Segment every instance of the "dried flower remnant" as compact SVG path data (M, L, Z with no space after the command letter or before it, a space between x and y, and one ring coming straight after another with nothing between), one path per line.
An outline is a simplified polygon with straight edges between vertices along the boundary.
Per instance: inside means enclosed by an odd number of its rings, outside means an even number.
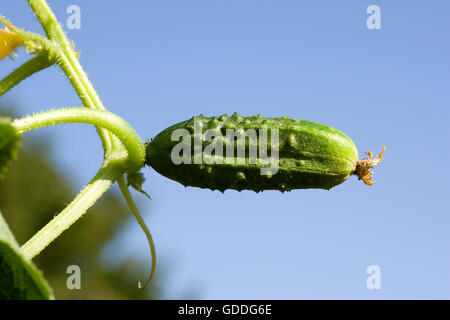
M372 185L375 183L372 179L373 172L369 170L375 166L379 164L382 160L383 154L385 150L385 146L381 146L381 151L378 156L378 158L373 158L373 152L369 151L365 152L369 157L358 161L356 166L355 173L358 177L359 179L364 181L364 183L368 185Z

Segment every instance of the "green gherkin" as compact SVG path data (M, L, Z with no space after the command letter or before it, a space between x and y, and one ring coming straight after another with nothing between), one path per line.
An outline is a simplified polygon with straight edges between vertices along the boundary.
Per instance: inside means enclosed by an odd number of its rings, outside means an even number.
M293 189L316 188L329 189L345 181L357 170L358 158L357 148L349 137L337 129L321 124L287 117L275 118L265 118L259 115L251 117L242 117L235 113L231 116L210 117L198 116L165 129L146 145L146 163L161 174L184 185L223 191L227 189L260 191L271 190L289 191ZM267 156L274 158L272 163L261 160L265 156L263 141L267 141ZM227 131L233 130L243 140L226 138ZM185 156L183 163L178 164L173 162L173 155L179 152L180 157ZM215 133L216 140L206 141L205 136L208 130ZM270 169L263 174L261 169L270 167L275 168L270 175ZM245 146L245 153L239 153L238 146ZM171 137L177 129L184 129L173 138ZM209 144L209 152L212 146L216 146L212 153L206 153ZM200 143L201 148L194 147L196 141ZM257 149L256 157L250 151ZM234 154L227 153L227 146ZM186 136L181 138L183 131ZM268 132L266 137L263 131Z

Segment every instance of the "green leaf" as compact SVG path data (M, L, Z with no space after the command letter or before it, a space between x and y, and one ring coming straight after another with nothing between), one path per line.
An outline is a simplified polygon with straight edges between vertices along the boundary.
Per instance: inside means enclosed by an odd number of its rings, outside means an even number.
M21 140L21 135L17 132L16 128L12 124L11 119L4 117L0 117L0 179L2 179L7 171L10 165L17 155Z
M54 299L51 290L39 270L29 261L22 254L21 250L2 215L0 214L0 300L15 300L30 299L34 300L41 299Z
M134 173L128 173L127 176L127 186L131 186L132 187L137 191L143 194L149 199L151 199L151 198L148 193L143 190L142 188L143 184L145 181L145 179L142 173L140 172L136 172Z

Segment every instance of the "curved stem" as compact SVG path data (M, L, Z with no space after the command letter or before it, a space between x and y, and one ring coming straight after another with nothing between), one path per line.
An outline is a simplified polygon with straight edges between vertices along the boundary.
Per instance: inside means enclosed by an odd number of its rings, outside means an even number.
M106 109L100 99L88 78L86 74L79 63L78 59L76 55L71 47L62 47L63 54L59 56L57 63L61 68L68 78L77 93L85 106L89 108L102 109Z
M151 269L149 277L142 287L139 281L139 288L144 289L148 284L151 280L154 274L156 266L156 252L155 247L152 236L143 219L130 193L124 178L123 175L117 180L120 189L128 205L139 224L146 236L150 247L151 255Z
M72 83L82 99L85 99L85 106L100 109L105 109L99 97L93 87L86 74L79 63L76 55L71 45L52 10L48 5L45 0L27 0L32 9L40 22L48 38L57 42L67 59L61 62L61 66L63 70L68 76L70 75L69 79ZM70 71L68 75L66 71Z
M87 123L104 128L112 132L115 136L119 138L128 152L128 172L134 172L139 170L144 165L145 159L145 148L140 138L134 129L128 123L118 116L105 110L98 110L83 108L66 108L64 109L51 110L22 118L13 121L14 127L21 133L42 127L65 123Z
M22 246L22 250L25 256L30 260L39 253L63 232L67 229L77 220L100 198L103 193L107 191L114 182L121 174L119 169L113 165L109 165L101 168L94 178L63 211L56 216L44 227Z
M45 0L27 0L31 8L40 22L45 32L49 39L56 41L61 50L57 62L71 83L85 107L99 109L105 109L102 102L79 62L77 56L53 12ZM115 146L114 141L106 130L97 129L103 144L105 154L108 154Z
M35 14L42 26L46 34L49 39L54 39L61 43L64 42L68 42L63 30L56 17L51 9L48 5L45 0L27 0L29 5Z
M48 38L26 32L15 27L7 21L4 17L0 16L0 21L22 35L25 40L31 40L36 43L30 43L32 50L36 44L36 49L44 51L57 63L66 75L85 107L90 109L79 108L55 110L38 114L13 121L15 126L20 132L60 123L76 122L89 123L95 125L102 142L105 154L105 159L102 167L96 176L91 182L77 197L74 201L22 247L26 256L32 258L73 223L117 180L124 196L133 213L146 234L149 241L152 254L152 269L147 284L153 276L155 265L155 250L152 238L141 217L128 191L123 175L124 170L130 172L137 171L143 166L145 159L145 147L136 132L124 121L119 117L106 111L97 93L80 64L76 53L51 9L45 0L26 0L40 22Z
M80 64L73 50L69 45L64 43L62 48L63 54L60 54L57 63L66 75L79 97L85 107L89 108L105 110L106 109L100 99L87 76ZM113 139L111 137L108 132L99 128L98 132L103 144L105 155L110 152L114 145Z
M33 74L38 72L53 65L54 63L48 56L44 55L39 55L29 60L22 65L0 81L0 96L1 96L18 84Z
M44 37L41 35L23 30L13 25L7 18L0 14L0 22L4 24L8 29L20 35L25 39L23 40L31 40L41 44L42 46L47 47L53 47L53 43L48 39Z

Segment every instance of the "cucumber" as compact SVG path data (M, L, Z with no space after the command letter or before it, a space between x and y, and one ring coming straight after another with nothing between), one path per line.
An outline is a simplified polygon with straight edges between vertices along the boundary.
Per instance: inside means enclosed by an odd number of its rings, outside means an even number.
M235 113L231 116L207 117L201 115L171 126L146 143L146 163L159 173L184 185L222 191L227 189L260 191L269 190L289 191L293 189L301 189L312 188L329 189L347 180L352 174L356 174L368 184L372 184L370 168L380 159L359 161L357 148L351 139L341 131L329 126L304 120L293 119L285 116L278 118L265 118L261 116L243 117Z

